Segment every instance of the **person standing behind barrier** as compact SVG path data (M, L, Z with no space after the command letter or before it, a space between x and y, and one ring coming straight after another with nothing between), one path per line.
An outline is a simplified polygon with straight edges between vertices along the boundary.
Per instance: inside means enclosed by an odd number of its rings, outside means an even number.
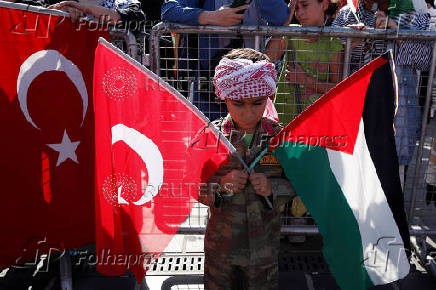
M162 20L177 23L194 26L205 25L230 26L241 25L283 25L289 15L289 9L283 0L256 0L246 1L248 4L235 8L229 8L234 0L169 0L162 7ZM194 103L203 113L211 119L215 119L226 114L225 107L219 105L216 101L215 97L211 91L210 81L213 74L213 70L219 61L221 57L233 48L246 47L254 48L254 37L248 37L234 36L230 40L228 35L224 37L217 35L201 35L199 40L191 38L185 37L184 42L185 52L180 53L178 69L179 74L178 78L193 78L197 81L201 76L205 88L197 86L197 82L194 82L195 86ZM205 72L200 75L199 71ZM199 59L199 62L192 60Z
M382 11L387 12L391 0L359 0L356 12L353 12L352 4L351 2L345 6L341 8L335 20L332 22L332 26L339 27L349 27L358 30L364 30L367 28L375 28L375 15L376 11ZM385 41L381 40L373 40L367 39L363 41L360 39L353 39L352 49L350 61L350 74L355 72L361 68L361 67L386 51Z
M430 17L430 30L436 31L436 12L434 0L425 0L425 1L427 5L427 12L429 13Z
M307 107L341 80L341 72L343 53L343 46L339 38L325 37L283 37L273 36L267 45L266 54L275 62L284 55L283 63L274 102L281 122L285 126ZM328 17L325 15L337 13L338 2L332 3L328 0L294 0L290 2L291 14L286 25L292 22L294 11L297 19L303 27L310 26L323 27ZM291 202L290 213L294 218L286 220L291 224L307 224L309 220L307 214L307 210L300 197L296 196ZM288 236L289 241L295 243L303 243L306 239L306 235Z
M424 71L429 71L432 54L432 45L430 41L410 40L401 40L396 43L394 52L395 56L395 72L397 76L399 88L398 93L398 107L394 121L395 129L395 138L400 168L405 172L399 176L403 179L414 151L416 142L419 138L421 133L422 117L421 109L419 105L417 92L418 86L418 77L417 70ZM390 19L382 12L376 12L376 28L384 29L387 28L403 30L412 30L421 31L429 29L430 19L428 13L417 13L412 7L412 10L400 11L393 9L389 10Z
M331 37L306 37L302 38L292 37L273 37L267 45L266 54L274 61L279 59L285 54L282 68L279 79L276 96L274 101L279 115L280 121L285 125L291 121L308 106L334 86L341 80L343 59L343 46L340 39ZM323 27L326 18L326 14L336 11L337 3L331 5L329 0L295 0L291 2L295 7L295 16L302 26L310 26ZM287 23L292 22L292 16L288 19Z
M246 164L250 165L267 145L269 139L281 130L278 123L270 119L262 117L265 109L267 98L275 94L276 86L276 75L274 67L266 55L251 49L246 48L233 50L222 58L215 70L214 83L217 97L225 101L230 114L211 123L228 138L237 151L229 156L226 164L220 167L208 182L219 186L208 186L199 193L199 201L209 207L210 217L207 225L204 243L205 260L204 267L204 289L220 290L227 289L244 290L248 289L267 290L278 290L278 256L280 244L280 208L294 192L293 187L283 174L283 169L275 157L269 153L260 159L249 173L245 170L237 154L243 159ZM268 206L264 199L268 199L273 208Z

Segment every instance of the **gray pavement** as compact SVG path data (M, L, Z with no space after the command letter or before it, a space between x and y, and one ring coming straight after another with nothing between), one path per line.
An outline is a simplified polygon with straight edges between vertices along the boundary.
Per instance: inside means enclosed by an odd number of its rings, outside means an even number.
M141 285L137 285L135 278L130 273L117 277L109 277L99 274L93 266L83 265L79 267L73 267L73 289L88 290L120 289L145 290L203 289L202 278L203 265L202 236L178 235L167 249L167 253L160 258L156 267L151 268ZM279 261L280 271L279 289L306 290L332 290L339 289L330 273L321 253L322 239L318 236L309 236L305 243L300 244L290 243L286 238L282 239ZM39 273L32 278L33 271L17 271L11 270L10 274L3 272L0 276L0 289L60 289L59 269L53 269L48 273ZM415 290L436 290L436 280L431 275L427 274L425 268L421 267L416 256L412 256L412 271L405 279L396 283L372 288L376 290L392 289Z

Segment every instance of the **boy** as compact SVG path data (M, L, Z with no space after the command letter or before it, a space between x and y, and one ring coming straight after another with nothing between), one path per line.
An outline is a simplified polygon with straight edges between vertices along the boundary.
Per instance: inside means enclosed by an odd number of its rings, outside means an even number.
M231 154L226 165L221 167L209 181L220 184L221 188L214 192L201 193L198 200L210 207L210 217L207 227L204 244L205 256L204 284L206 289L278 289L278 255L280 243L280 206L286 202L285 197L282 201L279 196L288 196L294 192L290 183L282 174L282 168L273 155L267 154L259 161L251 172L246 172L237 157ZM246 164L250 165L267 145L269 139L281 130L277 122L263 117L267 98L275 95L276 85L276 76L274 66L267 56L252 49L235 49L223 57L215 71L214 82L217 97L225 102L230 115L212 122L233 145ZM273 208L268 207L265 198L269 199Z

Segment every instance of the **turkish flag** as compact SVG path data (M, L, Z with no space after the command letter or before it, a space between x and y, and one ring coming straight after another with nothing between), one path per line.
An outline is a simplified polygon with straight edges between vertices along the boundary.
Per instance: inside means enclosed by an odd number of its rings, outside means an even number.
M94 70L94 95L96 154L96 241L98 260L97 269L104 274L119 275L130 269L141 282L146 270L146 264L156 256L162 253L190 212L197 196L199 183L207 181L219 166L227 161L228 155L235 150L202 113L175 90L152 73L103 40L97 46Z
M62 252L66 248L73 248L94 242L93 158L92 119L92 85L93 53L99 36L108 36L106 31L91 31L83 26L78 29L71 23L70 19L55 11L46 10L42 13L27 11L29 6L2 2L0 8L0 130L2 134L0 166L1 170L0 181L2 185L0 211L0 269L15 263L20 264L26 262L26 258L34 258L27 247L50 247ZM25 258L22 251L28 254Z

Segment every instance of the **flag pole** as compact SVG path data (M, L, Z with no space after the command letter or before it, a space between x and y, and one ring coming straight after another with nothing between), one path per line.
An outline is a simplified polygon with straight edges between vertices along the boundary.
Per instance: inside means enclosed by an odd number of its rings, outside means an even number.
M251 171L253 169L255 165L266 152L267 152L268 148L265 148L256 159L252 163L250 167L247 165L240 155L236 152L235 153L236 158L241 162L245 169L248 175ZM273 207L270 201L267 197L264 196L264 199L266 203L270 209L273 209Z

